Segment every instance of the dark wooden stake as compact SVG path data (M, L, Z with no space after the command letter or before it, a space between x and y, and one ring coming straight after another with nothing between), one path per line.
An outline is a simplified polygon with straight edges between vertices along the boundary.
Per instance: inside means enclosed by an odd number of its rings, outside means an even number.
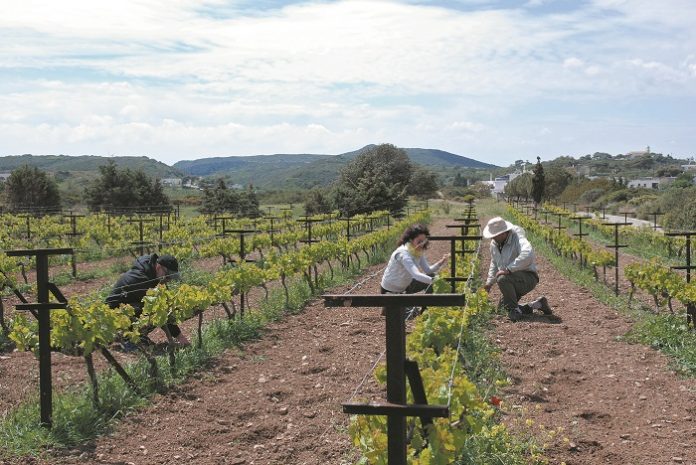
M386 336L387 404L343 404L343 413L354 414L387 415L388 451L387 449L388 465L407 465L407 416L417 416L422 418L447 417L449 413L449 406L433 406L419 403L408 406L406 392L406 371L410 371L411 386L416 402L426 400L422 384L413 373L415 367L407 361L405 342L405 307L410 306L465 306L465 296L458 294L416 294L350 295L324 295L325 305L329 307L382 307L386 320L385 324Z
M15 305L17 310L34 310L38 313L39 339L39 356L41 425L50 428L52 424L52 383L51 360L50 331L51 327L50 318L50 309L66 309L67 303L60 292L53 292L59 302L49 302L49 290L52 286L49 280L49 269L48 256L53 255L64 255L71 254L73 250L69 248L58 249L13 250L5 252L9 256L36 256L37 298L38 304L28 304L24 303Z
M625 223L602 223L603 225L612 226L614 227L614 245L607 245L606 247L615 249L615 295L618 296L619 294L619 249L628 246L626 245L619 245L619 227L627 225Z

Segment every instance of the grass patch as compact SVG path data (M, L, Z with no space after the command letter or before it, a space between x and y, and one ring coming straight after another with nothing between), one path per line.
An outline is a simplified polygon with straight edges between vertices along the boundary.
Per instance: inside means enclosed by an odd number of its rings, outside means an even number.
M52 450L79 446L110 430L116 420L147 404L156 390L148 370L149 366L143 358L126 366L127 371L143 392L143 397L136 396L111 369L99 375L99 388L100 406L93 406L91 388L85 384L60 392L54 392L53 429L39 427L39 412L38 399L31 399L0 420L0 459L45 455ZM210 366L221 353L230 348L240 348L243 343L261 337L265 326L270 322L277 320L288 314L300 313L308 301L327 288L350 282L361 270L354 266L345 270L335 267L334 278L327 273L320 276L318 289L314 295L304 280L298 278L289 282L289 307L285 307L285 296L282 288L272 290L261 308L247 311L243 319L228 320L224 319L211 321L204 328L201 348L197 347L196 340L192 347L177 351L175 370L170 370L166 355L157 357L161 381L165 389L185 381L193 374ZM371 256L369 264L381 263L387 258L389 251L385 249ZM202 273L190 276L192 281L206 279Z
M685 376L692 377L696 376L696 332L688 329L683 315L647 315L637 322L625 338L626 341L646 344L667 354L672 360L672 366L675 371Z

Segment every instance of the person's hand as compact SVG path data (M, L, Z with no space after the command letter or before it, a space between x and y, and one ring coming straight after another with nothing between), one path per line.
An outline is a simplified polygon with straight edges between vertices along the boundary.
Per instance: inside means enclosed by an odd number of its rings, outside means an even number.
M490 293L492 287L492 283L488 284L486 284L483 286L484 290L488 293Z
M501 269L495 274L496 278L500 276L512 274L511 273L508 269Z
M451 256L450 253L445 253L440 260L439 263L445 263L450 257Z

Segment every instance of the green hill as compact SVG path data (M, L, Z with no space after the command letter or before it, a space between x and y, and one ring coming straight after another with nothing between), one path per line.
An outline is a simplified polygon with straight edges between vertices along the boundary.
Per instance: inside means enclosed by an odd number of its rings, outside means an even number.
M327 185L337 178L341 168L360 153L373 146L369 145L358 150L337 155L305 154L286 154L216 157L193 160L181 161L171 166L147 157L118 157L47 155L24 155L0 157L0 172L9 172L25 164L36 167L53 174L58 182L67 189L79 188L84 182L92 178L97 174L99 167L112 160L121 168L141 169L151 177L160 178L190 176L220 176L225 178L231 183L245 185L250 183L259 188L266 189L303 189ZM436 149L404 148L413 162L427 167L438 173L447 173L455 169L479 170L497 168L496 166Z
M371 146L369 145L358 150L337 155L285 154L219 157L177 162L174 167L189 175L206 176L224 176L232 182L244 185L250 183L262 188L308 188L330 184L338 175L341 168L357 155ZM492 169L496 166L440 150L432 149L404 148L413 162L435 169L448 168Z
M53 155L34 155L27 154L23 155L0 157L0 172L9 172L23 165L35 166L45 171L53 173L61 177L68 177L72 175L79 177L97 172L99 167L112 160L121 168L142 169L147 175L158 178L177 177L183 176L180 171L161 162L144 156L138 157L104 157L87 155L81 156Z

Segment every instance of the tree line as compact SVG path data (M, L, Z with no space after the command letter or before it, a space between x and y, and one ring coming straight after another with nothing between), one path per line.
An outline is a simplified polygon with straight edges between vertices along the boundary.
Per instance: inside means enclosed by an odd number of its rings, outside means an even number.
M305 209L307 214L322 213L337 210L348 216L380 210L387 210L396 215L402 212L410 196L425 198L435 195L438 191L437 175L423 167L412 163L405 151L389 143L369 147L342 168L337 180L328 188L316 188L307 192L305 196ZM97 211L138 206L169 206L171 202L165 193L161 181L150 177L142 171L119 167L111 160L99 168L98 175L84 186L82 199L91 211ZM59 208L61 204L60 193L55 179L36 167L23 166L14 170L3 187L3 196L10 210L16 211L29 208L42 207ZM242 217L257 217L261 215L258 196L252 184L243 189L230 188L223 179L218 179L203 189L200 211L204 213L226 213Z

